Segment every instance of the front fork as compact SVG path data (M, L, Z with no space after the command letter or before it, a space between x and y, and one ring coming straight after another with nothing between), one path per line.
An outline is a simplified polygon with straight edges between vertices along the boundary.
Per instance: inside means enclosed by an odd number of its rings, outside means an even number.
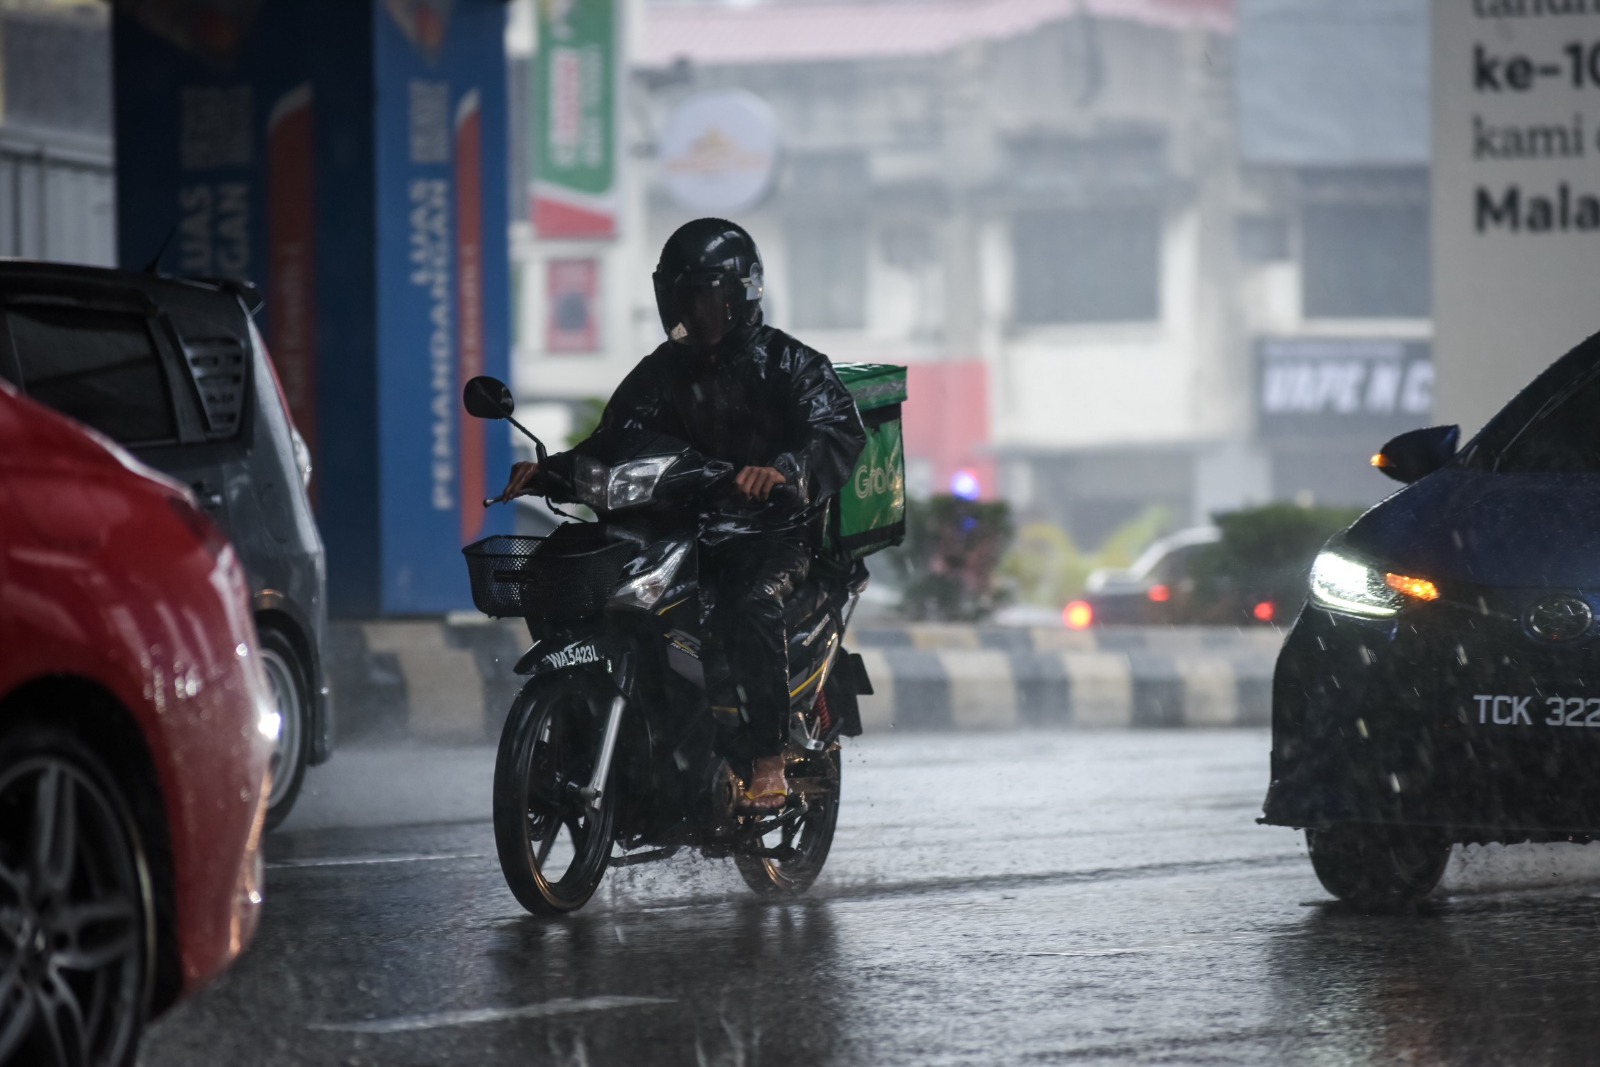
M617 691L610 704L600 749L589 784L578 789L578 796L592 809L598 809L606 787L620 732L628 694L633 684L632 653L624 653L619 656L611 677Z

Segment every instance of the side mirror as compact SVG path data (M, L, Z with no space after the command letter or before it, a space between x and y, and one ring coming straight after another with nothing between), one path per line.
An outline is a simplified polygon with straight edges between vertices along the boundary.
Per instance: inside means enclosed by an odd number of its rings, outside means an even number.
M490 420L508 419L515 410L514 398L510 389L506 384L490 376L479 376L471 379L465 384L463 391L463 404L466 411L475 418Z
M1423 428L1406 432L1390 440L1372 459L1372 465L1394 480L1409 484L1441 468L1453 458L1458 448L1460 429L1456 424Z

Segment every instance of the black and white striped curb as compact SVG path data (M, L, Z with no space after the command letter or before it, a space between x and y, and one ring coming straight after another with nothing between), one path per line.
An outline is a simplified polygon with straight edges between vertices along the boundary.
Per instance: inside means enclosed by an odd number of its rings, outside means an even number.
M846 643L863 656L876 692L862 699L863 724L868 731L900 731L1083 727L1118 728L1264 725L1269 723L1271 676L1281 636L1275 629L1175 628L1122 628L1087 631L946 625L913 625L853 629ZM335 623L333 657L339 743L408 739L471 743L495 737L521 681L511 670L529 642L522 624L460 619Z

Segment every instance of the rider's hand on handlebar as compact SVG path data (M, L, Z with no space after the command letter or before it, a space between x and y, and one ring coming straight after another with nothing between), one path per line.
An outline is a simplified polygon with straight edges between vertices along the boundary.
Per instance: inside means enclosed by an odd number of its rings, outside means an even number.
M735 479L735 487L741 495L749 499L766 501L775 487L787 483L786 477L779 471L771 467L745 467L739 471Z
M532 462L518 462L513 465L508 483L499 498L502 503L510 500L529 491L530 486L539 472L539 464Z

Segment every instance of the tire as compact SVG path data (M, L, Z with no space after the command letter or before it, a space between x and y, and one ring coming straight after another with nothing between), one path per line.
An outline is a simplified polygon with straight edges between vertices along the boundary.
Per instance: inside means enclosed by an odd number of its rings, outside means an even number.
M89 1064L116 1067L132 1064L148 1009L153 977L155 925L149 864L127 798L106 766L73 735L53 727L29 724L0 732L0 1064Z
M311 715L310 687L307 681L307 671L295 646L280 630L267 626L259 631L260 652L265 675L280 717L279 739L271 758L272 784L265 829L269 831L280 825L293 808L302 787L310 749Z
M1451 850L1450 844L1435 834L1406 828L1347 824L1321 830L1307 829L1306 838L1313 869L1324 888L1334 896L1363 910L1384 911L1414 907L1436 888L1444 872Z
M805 893L819 876L827 860L837 823L840 805L841 760L839 745L833 744L819 756L811 756L790 763L789 777L816 776L831 781L833 788L826 796L811 798L807 812L792 822L771 832L759 840L760 847L781 855L760 855L742 851L734 851L735 864L746 884L760 895L771 897L794 897Z
M498 749L493 789L495 839L502 872L517 901L535 915L556 915L575 911L586 903L602 881L611 858L620 779L620 759L616 759L597 808L586 805L565 783L588 784L600 748L610 699L610 686L582 674L567 673L529 681L513 704Z

